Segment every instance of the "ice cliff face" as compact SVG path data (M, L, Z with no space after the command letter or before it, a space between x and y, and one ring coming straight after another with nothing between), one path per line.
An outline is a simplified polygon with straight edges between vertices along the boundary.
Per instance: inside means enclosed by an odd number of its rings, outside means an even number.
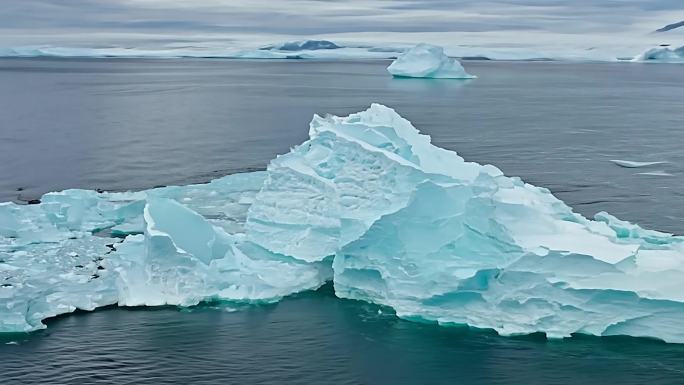
M45 195L40 205L20 206L9 203L0 205L0 331L28 331L43 327L41 320L57 314L106 305L193 305L205 300L268 302L296 292L314 289L333 279L336 295L391 306L400 317L494 329L503 335L543 332L554 338L576 334L649 336L672 342L684 342L684 249L684 238L642 229L601 212L593 221L580 216L546 190L503 175L496 167L467 162L455 153L437 147L392 109L376 104L363 112L345 117L313 117L308 141L270 162L267 171L228 176L203 185L170 187L134 193L102 193L74 189Z
M419 44L400 55L387 69L390 73L397 77L430 78L441 78L470 79L475 77L466 72L458 60L447 57L442 47L426 44Z

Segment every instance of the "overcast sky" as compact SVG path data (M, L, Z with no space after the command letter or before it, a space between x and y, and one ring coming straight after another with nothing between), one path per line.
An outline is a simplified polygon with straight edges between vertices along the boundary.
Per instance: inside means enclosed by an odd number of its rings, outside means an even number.
M413 33L484 33L501 32L502 37L514 33L566 34L647 33L684 18L684 0L374 0L96 0L0 0L0 46L36 44L95 46L99 45L152 44L156 42L183 42L242 39L246 36L260 36L262 41L270 40L272 36L351 35L387 33L390 37Z

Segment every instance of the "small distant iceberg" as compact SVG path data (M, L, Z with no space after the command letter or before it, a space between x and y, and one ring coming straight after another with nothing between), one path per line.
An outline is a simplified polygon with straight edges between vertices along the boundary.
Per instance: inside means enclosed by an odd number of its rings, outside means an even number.
M651 176L668 177L673 176L673 174L660 170L662 171L655 171L647 172L637 173L637 175Z
M458 60L448 57L444 52L442 47L426 44L418 44L398 57L387 69L394 77L426 78L473 79L475 76L468 74Z
M646 51L640 55L634 58L633 61L642 62L670 62L668 63L684 62L684 46L677 48L672 48L668 45L664 45L659 47L653 48Z
M615 159L610 161L617 165L621 167L630 168L637 168L646 167L663 164L664 164L669 162L663 161L659 161L645 162Z
M281 44L271 45L264 47L260 48L260 50L270 50L291 51L314 50L327 50L345 48L342 46L338 45L333 42L326 40L303 40L301 41L296 41L286 42Z

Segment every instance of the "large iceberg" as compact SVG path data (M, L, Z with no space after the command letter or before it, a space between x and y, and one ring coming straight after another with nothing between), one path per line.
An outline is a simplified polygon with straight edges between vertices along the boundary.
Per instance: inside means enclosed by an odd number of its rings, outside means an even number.
M428 78L439 78L470 79L476 77L467 73L459 61L446 55L442 47L426 44L419 44L402 54L395 60L391 64L387 69L391 74L397 77Z
M345 117L315 116L310 126L309 140L271 161L266 171L231 175L200 185L166 187L139 192L109 193L75 190L46 194L39 205L21 206L10 203L0 204L0 332L29 331L44 327L42 319L79 309L91 309L106 305L194 305L202 301L271 302L296 292L315 289L332 279L337 297L367 301L393 308L399 317L448 325L462 324L495 330L504 335L542 332L553 338L577 334L646 336L684 344L684 237L647 230L600 212L592 221L577 214L547 190L507 176L494 166L468 162L455 153L435 146L392 109L375 103L368 110Z

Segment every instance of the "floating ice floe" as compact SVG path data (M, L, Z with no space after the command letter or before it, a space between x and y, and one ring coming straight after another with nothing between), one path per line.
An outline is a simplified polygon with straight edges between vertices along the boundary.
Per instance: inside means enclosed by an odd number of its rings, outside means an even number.
M656 176L667 177L672 176L674 175L665 171L659 170L661 171L657 171L645 172L637 173L637 175L652 176Z
M0 204L0 332L30 331L45 327L41 321L54 315L106 305L193 305L203 301L271 302L300 291L311 290L332 279L337 296L389 306L402 318L493 329L504 335L542 332L553 338L575 334L647 336L684 344L684 237L644 229L601 212L592 220L580 216L546 190L506 176L494 166L468 162L455 153L435 146L392 109L374 103L368 110L345 117L313 117L307 141L271 162L266 171L231 175L200 185L167 187L132 193L99 193L79 189L47 194L39 205L21 206L10 203Z
M397 77L426 78L437 78L470 79L475 78L475 76L468 74L458 60L448 57L444 52L442 47L426 44L419 44L402 54L386 69L393 75Z
M616 159L610 161L619 166L627 168L638 168L664 164L668 162L664 161L652 161L648 162L640 161L620 160Z

